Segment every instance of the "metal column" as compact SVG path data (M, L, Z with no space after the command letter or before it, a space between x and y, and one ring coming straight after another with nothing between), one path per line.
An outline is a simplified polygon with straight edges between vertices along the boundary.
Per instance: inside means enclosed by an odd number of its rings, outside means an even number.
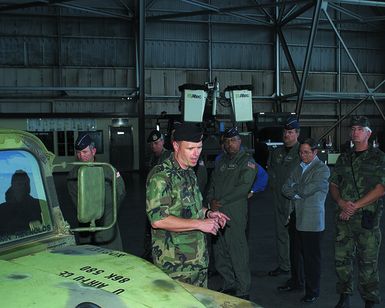
M311 57L314 45L314 43L317 31L321 8L322 0L318 0L314 8L313 18L311 30L310 34L306 53L305 58L303 72L302 76L300 89L298 95L296 107L296 113L298 118L300 117L303 101L305 90L307 79L309 71Z
M144 173L145 167L145 129L145 115L144 111L145 99L145 67L144 69L145 61L145 5L145 1L138 0L138 15L139 30L138 37L139 43L138 64L137 68L139 79L139 87L138 108L139 130L139 170Z
M280 89L281 83L280 77L281 72L280 70L281 66L280 57L280 39L279 32L280 31L276 30L275 35L275 85L276 105L276 111L278 112L282 112L281 95L281 87ZM275 21L276 28L280 27L279 23L280 21L280 9L277 4L275 11L275 15L276 23Z

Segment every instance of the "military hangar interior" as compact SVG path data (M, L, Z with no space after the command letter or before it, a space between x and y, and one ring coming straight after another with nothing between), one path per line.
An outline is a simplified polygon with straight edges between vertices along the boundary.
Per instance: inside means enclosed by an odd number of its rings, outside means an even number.
M219 131L236 124L242 132L243 142L252 150L257 161L264 165L258 145L279 142L282 122L289 114L298 117L301 124L301 137L314 137L324 146L323 160L333 164L333 153L339 153L349 140L349 115L365 115L370 119L373 131L371 142L383 149L385 145L384 119L385 80L384 39L385 5L384 1L334 0L286 0L147 0L73 1L61 0L41 1L9 0L0 2L0 127L25 130L36 134L55 155L57 163L74 161L74 142L81 131L89 131L97 142L98 160L113 163L124 176L128 195L120 210L119 219L125 251L140 256L143 252L144 227L145 223L144 201L145 164L149 151L146 141L149 132L157 127L168 136L173 123L187 115L185 89L200 85L206 96L201 112L205 131L204 155L209 162L219 150ZM275 289L289 277L268 277L267 272L275 265L273 214L269 190L254 197L249 207L249 240L252 277L251 299L264 307L300 307L299 294L279 294ZM333 220L333 204L329 198L326 204L326 226L320 299L313 307L333 307L336 302L333 256L334 225ZM243 109L229 98L228 91L235 86L251 88L251 119L238 118ZM54 174L64 214L70 217L64 171ZM362 307L362 302L356 290L351 307ZM385 269L382 248L380 256L381 280ZM382 282L381 291L385 297L385 288Z

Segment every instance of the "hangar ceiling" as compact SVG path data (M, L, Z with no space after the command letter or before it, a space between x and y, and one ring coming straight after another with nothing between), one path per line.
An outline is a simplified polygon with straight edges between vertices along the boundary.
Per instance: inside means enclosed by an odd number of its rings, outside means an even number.
M123 20L127 22L132 31L136 55L134 66L135 81L131 87L125 85L108 87L104 85L92 86L71 85L60 82L26 86L17 84L4 86L0 86L0 90L4 95L16 100L25 92L32 93L31 99L47 98L41 92L62 93L70 97L74 91L78 99L86 92L92 92L92 97L106 99L106 92L112 100L127 94L138 101L138 114L144 117L144 100L161 100L161 98L146 89L145 74L148 64L144 49L146 40L151 36L147 30L162 23L169 24L173 27L180 27L184 24L204 24L207 28L207 64L208 80L212 81L216 69L214 55L215 43L212 30L216 25L227 25L227 30L234 26L255 27L256 32L262 29L269 29L273 35L272 57L274 90L270 93L254 93L254 101L272 102L274 111L283 111L282 104L289 102L295 104L295 111L300 117L305 101L354 101L356 105L347 112L346 116L368 101L372 102L384 120L381 103L385 98L385 62L374 63L375 68L362 67L366 62L382 58L384 46L380 39L377 46L370 46L370 50L377 54L372 60L368 51L364 56L366 60L360 59L359 46L350 46L351 33L356 32L358 36L370 32L380 38L384 35L385 3L381 1L342 0L337 1L307 0L286 1L258 0L229 1L209 0L158 0L136 1L123 0L97 1L67 1L63 0L37 1L12 0L14 1L0 1L0 14L4 16L22 16L26 14L35 14L56 16L59 24L61 18L70 16L89 18L96 17ZM310 91L307 86L312 69L312 58L320 31L332 32L335 55L334 67L330 72L335 75L335 84L332 89L317 90L314 85ZM301 35L307 37L303 55L299 58L293 45L288 42L295 31L302 31ZM350 75L354 75L358 85L355 91L344 91L343 82L345 67ZM292 91L282 90L283 67L287 67L287 72L291 79ZM59 62L63 55L58 54L55 68L59 73L68 67ZM177 95L162 96L165 101L177 99ZM362 41L365 47L367 38L363 35ZM347 58L348 64L342 62L341 57ZM151 68L156 68L156 60L151 64ZM323 65L321 57L319 65ZM166 33L163 40L167 40ZM20 69L20 65L13 68ZM60 32L57 39L60 40Z

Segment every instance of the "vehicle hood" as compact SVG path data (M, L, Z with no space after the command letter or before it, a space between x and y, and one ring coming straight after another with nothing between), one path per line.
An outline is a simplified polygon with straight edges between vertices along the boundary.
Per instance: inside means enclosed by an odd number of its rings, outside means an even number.
M72 246L39 252L34 254L6 261L0 261L0 294L2 305L9 307L82 307L81 303L93 303L101 307L222 307L258 307L252 303L206 289L178 283L152 264L142 259L129 254L88 245L82 246Z

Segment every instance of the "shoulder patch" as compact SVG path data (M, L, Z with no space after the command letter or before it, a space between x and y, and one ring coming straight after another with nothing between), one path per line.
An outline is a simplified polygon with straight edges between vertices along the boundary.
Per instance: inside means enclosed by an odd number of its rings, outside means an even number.
M247 165L249 168L255 169L256 165L255 167L255 163L254 163L250 161L249 161Z

